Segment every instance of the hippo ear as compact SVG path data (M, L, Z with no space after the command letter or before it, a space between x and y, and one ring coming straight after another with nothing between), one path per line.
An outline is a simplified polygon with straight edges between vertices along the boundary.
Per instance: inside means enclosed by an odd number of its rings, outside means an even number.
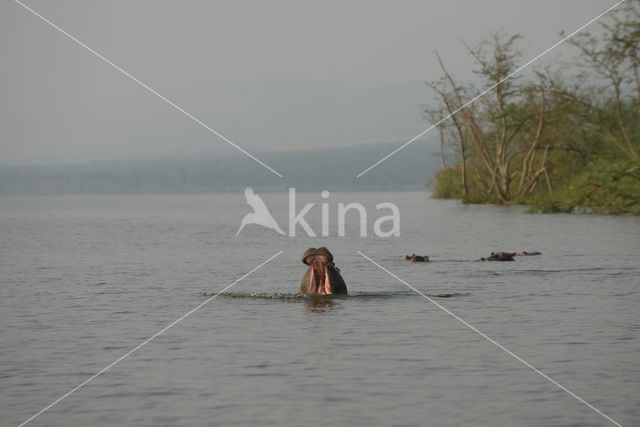
M306 265L309 265L309 263L305 260L309 257L317 254L317 249L312 247L310 248L309 248L303 253L302 258L302 263Z

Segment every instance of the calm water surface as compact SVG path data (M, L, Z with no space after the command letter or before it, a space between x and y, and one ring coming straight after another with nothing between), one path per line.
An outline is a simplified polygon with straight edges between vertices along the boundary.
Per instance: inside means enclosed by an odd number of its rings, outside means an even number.
M605 426L611 423L355 253L360 250L427 295L455 294L437 301L623 425L640 425L640 218L622 217L523 214L520 208L473 206L431 200L421 193L336 193L331 195L331 233L336 234L336 203L357 201L369 206L369 231L378 216L374 204L394 201L401 209L401 237L395 238L358 237L356 215L347 226L347 238L289 238L252 225L235 238L242 216L250 211L240 193L229 195L99 196L93 197L0 197L0 425L13 426L23 421L197 305L279 251L280 256L233 287L232 292L254 293L295 292L305 269L298 258L307 247L326 245L332 250L352 295L323 306L296 299L236 298L222 295L31 422L32 426L310 426L361 425L402 426ZM485 263L474 261L493 250L541 250L544 256L522 258L510 263ZM287 217L286 194L262 195L284 229ZM433 257L429 265L405 264L402 256L413 252ZM306 218L319 233L320 209L317 205ZM303 194L298 201L322 202L318 194Z

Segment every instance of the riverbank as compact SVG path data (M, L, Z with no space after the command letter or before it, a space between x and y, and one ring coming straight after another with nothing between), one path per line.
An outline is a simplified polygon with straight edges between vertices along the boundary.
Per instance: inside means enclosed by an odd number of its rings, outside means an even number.
M448 166L439 170L434 176L433 199L460 199L463 203L474 204L523 205L531 212L546 213L591 213L640 215L640 180L636 172L640 167L629 161L608 162L598 159L588 163L565 179L556 178L557 188L550 187L506 201L502 200L494 193L486 191L478 182L468 183L466 195L460 179L460 166Z

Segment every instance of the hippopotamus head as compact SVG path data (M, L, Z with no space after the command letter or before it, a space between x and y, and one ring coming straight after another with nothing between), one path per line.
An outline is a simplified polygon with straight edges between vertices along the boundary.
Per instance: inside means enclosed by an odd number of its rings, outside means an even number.
M304 294L316 294L320 295L343 294L347 294L346 284L341 276L339 269L335 265L333 256L327 248L322 247L320 248L310 248L305 251L302 257L302 261L308 268L301 283L300 292Z
M415 262L429 262L429 258L427 255L423 256L419 256L419 255L414 254L410 256L406 254L405 259L406 261Z
M310 248L305 251L302 256L302 262L306 265L310 266L316 263L320 262L324 264L328 264L333 263L333 256L327 248L323 247L319 248Z

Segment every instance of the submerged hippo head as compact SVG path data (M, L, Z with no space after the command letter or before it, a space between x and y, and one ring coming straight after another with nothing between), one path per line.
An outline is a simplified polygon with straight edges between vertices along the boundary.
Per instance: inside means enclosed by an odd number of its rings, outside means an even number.
M316 294L320 295L343 294L347 294L347 290L346 285L338 269L333 262L333 256L327 248L322 247L320 248L310 248L305 251L302 257L302 261L308 268L301 282L300 291L303 294Z

